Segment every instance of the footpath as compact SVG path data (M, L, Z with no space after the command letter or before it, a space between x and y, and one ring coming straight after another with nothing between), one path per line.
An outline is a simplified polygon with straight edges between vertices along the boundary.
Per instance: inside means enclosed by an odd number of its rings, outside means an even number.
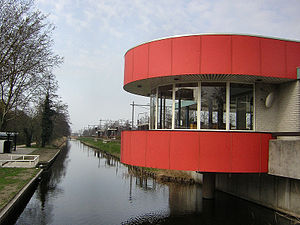
M40 180L42 173L50 167L60 153L61 149L66 143L66 138L57 144L55 148L27 148L23 146L17 146L16 151L13 151L12 154L30 155L39 155L39 162L36 168L0 168L0 224L7 224L9 223L8 219L11 218L20 207L20 205L24 205L24 202L30 198L36 186Z

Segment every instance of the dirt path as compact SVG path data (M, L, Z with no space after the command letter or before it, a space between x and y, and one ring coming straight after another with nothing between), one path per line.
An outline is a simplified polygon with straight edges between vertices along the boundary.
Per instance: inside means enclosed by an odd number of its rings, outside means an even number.
M37 149L30 153L32 155L38 155L40 156L39 161L41 163L46 163L52 159L60 150L61 149Z

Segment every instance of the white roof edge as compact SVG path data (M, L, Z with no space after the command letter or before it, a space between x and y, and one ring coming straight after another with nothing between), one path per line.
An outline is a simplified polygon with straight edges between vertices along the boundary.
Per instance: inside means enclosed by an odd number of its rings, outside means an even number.
M186 34L169 36L155 39L149 41L143 42L127 50L124 55L124 57L127 53L128 52L134 48L135 48L144 44L145 44L156 41L163 40L171 38L181 37L196 36L213 35L230 35L247 36L256 37L272 39L286 41L299 42L300 44L300 40L296 40L284 38L276 37L261 35L254 34L240 33L197 33L195 34Z

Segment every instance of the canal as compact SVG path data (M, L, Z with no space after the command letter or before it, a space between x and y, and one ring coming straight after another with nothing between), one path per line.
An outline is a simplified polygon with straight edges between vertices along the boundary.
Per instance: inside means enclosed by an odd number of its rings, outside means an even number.
M201 185L186 185L170 183L161 184L150 178L138 176L128 167L101 152L95 150L82 144L78 141L69 141L50 169L40 183L24 210L16 220L14 224L64 224L101 224L105 225L126 224L231 224L290 224L290 222L271 210L234 197L217 191L215 200L202 200Z

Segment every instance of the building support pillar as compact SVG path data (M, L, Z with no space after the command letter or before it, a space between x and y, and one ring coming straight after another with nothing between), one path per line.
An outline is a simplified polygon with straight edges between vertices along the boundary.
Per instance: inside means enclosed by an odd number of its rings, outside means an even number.
M203 175L202 195L204 199L212 199L214 198L215 186L215 173L212 173L204 172Z

